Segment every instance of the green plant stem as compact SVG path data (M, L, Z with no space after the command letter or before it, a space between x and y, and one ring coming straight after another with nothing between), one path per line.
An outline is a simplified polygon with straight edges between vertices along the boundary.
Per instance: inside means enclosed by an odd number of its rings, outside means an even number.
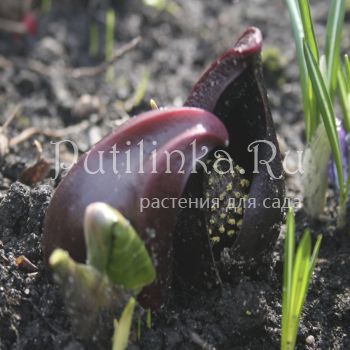
M90 44L89 51L90 55L94 57L98 55L99 51L99 36L98 27L96 23L94 22L90 24Z
M287 232L285 240L284 247L285 256L283 268L283 291L282 298L283 302L282 307L282 344L287 344L288 330L290 327L289 323L290 317L289 315L290 311L288 306L291 302L292 278L294 257L295 243L295 238L294 234L295 230L295 226L294 213L290 207L287 218Z
M114 36L116 19L115 17L115 13L113 9L109 9L107 12L106 17L106 36L105 41L106 39L105 48L105 60L107 61L111 59L113 55L114 45ZM114 79L114 67L112 66L110 67L109 67L106 73L106 77L107 81L113 81Z
M133 298L131 298L123 311L119 322L115 321L115 331L113 337L113 346L112 350L124 350L127 348L130 332L134 310L137 301Z

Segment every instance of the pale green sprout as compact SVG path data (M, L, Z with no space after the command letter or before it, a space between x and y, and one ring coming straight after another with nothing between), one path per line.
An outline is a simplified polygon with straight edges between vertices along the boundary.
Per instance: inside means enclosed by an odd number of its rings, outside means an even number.
M322 235L319 234L311 256L311 236L309 230L305 230L295 253L295 222L293 210L290 208L288 213L287 222L287 231L284 246L283 286L282 297L282 325L281 350L294 350L296 342L301 315L304 305L314 269L315 267L322 239Z
M157 103L154 99L150 99L149 104L150 108L153 110L158 110L159 108Z
M154 281L156 274L152 261L143 242L128 220L117 210L104 203L97 202L89 205L86 210L84 221L84 232L87 249L87 264L80 264L71 259L68 253L60 249L55 249L50 258L50 264L55 273L56 278L64 289L69 309L73 309L76 317L83 312L89 312L88 323L80 333L88 333L98 313L103 309L110 308L115 304L123 304L130 294L136 295L147 285Z
M105 61L107 62L112 59L113 55L114 47L114 34L115 30L116 18L115 13L113 9L109 9L106 14L106 25L105 46ZM107 69L106 76L107 81L111 82L114 78L114 67L112 66Z
M96 22L94 22L90 24L89 41L90 45L89 46L89 51L90 55L94 57L98 55L99 51L99 36L98 27Z
M178 12L180 10L179 9L178 5L174 2L170 0L143 0L143 2L146 6L154 8L159 11L166 11L170 13L170 14L174 14Z
M143 242L127 219L117 210L104 203L93 203L87 209L84 224L84 231L87 244L87 256L88 262L102 273L106 274L111 282L115 284L120 285L137 293L146 285L151 283L155 278L156 273L151 259Z
M123 311L121 316L119 322L115 320L114 325L115 329L113 337L113 343L112 350L124 350L127 348L130 332L134 310L137 301L133 298L131 298Z
M152 313L150 309L147 310L146 319L146 324L149 329L152 328Z
M51 10L52 6L52 0L42 0L41 5L41 10L45 13Z
M74 332L83 338L89 336L94 328L94 323L99 312L112 306L113 302L113 297L117 297L121 302L125 302L125 296L122 290L114 290L108 279L92 266L78 263L71 259L68 253L61 249L56 249L51 255L49 261L50 265L54 272L54 277L57 283L63 287L64 297L68 313L70 317ZM89 317L80 317L88 313Z
M129 111L136 107L140 105L140 104L144 98L148 88L150 76L150 71L147 69L145 69L140 80L138 85L134 93L124 104L124 110Z

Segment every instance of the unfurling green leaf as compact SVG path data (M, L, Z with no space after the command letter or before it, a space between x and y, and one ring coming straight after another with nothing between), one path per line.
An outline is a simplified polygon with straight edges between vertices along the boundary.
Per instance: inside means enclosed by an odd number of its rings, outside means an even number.
M111 282L132 290L137 293L146 285L151 283L155 278L155 270L150 257L144 244L128 220L117 210L104 203L93 203L87 208L84 223L85 237L87 244L88 258L88 262L102 272L107 274Z
M107 309L113 302L116 297L120 303L124 302L126 295L123 290L116 291L106 277L93 267L88 265L78 263L71 259L68 253L61 249L56 249L50 257L49 262L54 274L55 279L62 289L65 301L67 311L70 316L74 331L76 333L83 338L87 337L95 327L96 320L99 313L102 309ZM82 315L88 315L88 317L82 317Z

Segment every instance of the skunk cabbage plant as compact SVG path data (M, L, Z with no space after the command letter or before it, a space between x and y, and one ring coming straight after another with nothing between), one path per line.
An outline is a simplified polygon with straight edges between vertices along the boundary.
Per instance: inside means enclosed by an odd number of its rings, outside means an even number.
M86 338L97 325L97 317L101 312L115 308L126 302L130 294L135 296L147 285L154 281L156 273L151 258L148 253L144 243L135 231L129 221L125 219L120 212L104 203L95 202L89 205L85 211L84 226L84 233L87 251L87 260L85 264L74 261L67 252L59 248L54 250L50 257L49 262L54 273L54 277L62 289L68 313L70 316L74 331L81 337ZM124 331L118 334L119 342L123 337ZM90 317L81 317L82 313L87 313ZM132 296L128 305L133 302Z
M259 261L267 252L278 236L280 224L283 218L284 181L280 155L261 73L260 57L262 38L260 31L255 28L249 28L233 47L216 60L203 75L194 87L183 107L156 110L144 113L129 120L97 144L78 161L59 185L51 201L45 218L43 244L46 262L54 249L58 247L65 249L77 262L86 259L83 224L84 211L90 203L100 201L108 204L115 208L129 220L143 241L153 261L157 275L155 283L143 289L140 299L143 305L156 308L166 302L173 275L183 288L199 287L229 276L233 266L247 266ZM228 254L232 263L229 267L221 263L223 254Z

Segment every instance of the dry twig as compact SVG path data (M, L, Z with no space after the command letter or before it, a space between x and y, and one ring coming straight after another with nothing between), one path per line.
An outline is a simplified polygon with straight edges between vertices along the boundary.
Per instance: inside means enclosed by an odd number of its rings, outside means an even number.
M216 348L208 343L209 342L204 341L198 334L194 332L190 332L190 334L189 335L192 342L200 347L201 349L206 350L216 350Z
M44 75L50 77L55 76L62 76L74 78L76 79L84 77L93 77L101 74L105 72L109 67L117 62L120 58L133 49L140 43L142 37L136 37L116 51L111 59L97 66L91 67L69 68L55 67L51 67L40 62L35 60L29 60L25 62L17 59L14 63L21 68L27 68L39 74ZM8 65L8 60L3 63ZM1 58L0 64L2 60Z
M90 124L89 121L86 120L80 123L69 127L56 130L49 129L45 129L41 130L41 129L35 127L31 127L24 130L18 135L12 138L9 142L10 147L13 147L27 140L33 136L39 134L46 136L50 138L61 138L69 134L79 133L88 128Z

